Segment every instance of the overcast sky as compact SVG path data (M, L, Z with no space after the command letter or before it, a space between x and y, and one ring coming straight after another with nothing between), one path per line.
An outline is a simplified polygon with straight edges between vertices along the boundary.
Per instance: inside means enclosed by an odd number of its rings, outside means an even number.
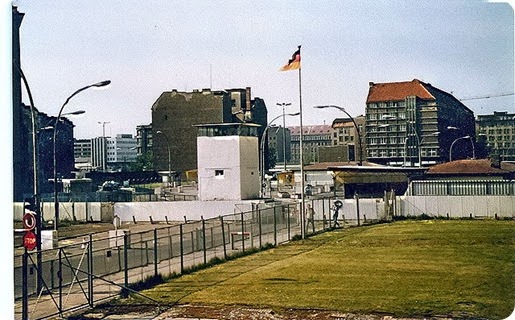
M136 126L151 123L151 106L163 91L203 89L252 88L252 96L264 99L269 111L269 120L280 114L279 102L293 103L286 112L297 112L299 107L298 71L278 72L298 46L302 44L302 98L305 124L330 124L334 118L345 116L335 110L313 110L312 105L335 104L345 107L352 115L364 114L369 82L409 81L416 78L461 98L514 92L514 17L512 7L507 3L490 3L472 0L410 1L385 0L381 1L346 0L306 1L248 0L207 1L185 0L101 0L67 1L57 0L21 0L14 2L25 15L21 29L22 66L31 87L36 108L50 115L55 115L68 96L80 87L110 78L112 85L105 91L88 90L73 98L65 110L86 110L85 115L71 120L76 124L75 134L76 138L89 138L102 135L102 127L98 122L110 122L106 127L106 134L135 133ZM476 115L502 111L514 112L514 95L463 101ZM287 125L298 125L298 118L287 120Z

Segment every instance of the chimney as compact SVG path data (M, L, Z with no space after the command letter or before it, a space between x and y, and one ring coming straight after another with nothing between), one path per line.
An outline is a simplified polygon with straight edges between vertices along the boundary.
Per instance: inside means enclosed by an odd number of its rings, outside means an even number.
M250 87L246 87L246 111L250 112L251 108L251 89Z

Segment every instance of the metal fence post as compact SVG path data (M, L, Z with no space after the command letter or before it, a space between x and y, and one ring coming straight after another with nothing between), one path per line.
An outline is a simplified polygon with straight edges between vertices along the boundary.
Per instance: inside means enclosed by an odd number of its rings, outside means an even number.
M357 221L357 225L360 226L360 214L359 201L359 197L358 193L355 194L356 206Z
M58 285L59 297L58 306L59 316L62 316L62 287L63 283L62 274L62 250L64 249L59 249L58 260L59 258L58 273L57 275L58 279Z
M183 239L183 225L182 222L179 226L180 242L180 259L181 275L184 271L184 256Z
M277 246L277 223L276 210L276 206L274 206L273 209L273 214L274 230L274 245Z
M124 286L127 288L129 283L128 278L128 236L125 232L124 237L124 247L123 251L124 259Z
M92 246L93 242L93 238L92 234L89 234L88 249L88 278L89 298L89 303L90 307L93 307L94 299L93 301L94 296L93 275L93 250Z
M262 246L262 227L261 212L261 208L260 210L258 206L257 212L258 214L258 221L259 245L260 249Z
M27 278L28 260L28 253L26 248L25 247L22 259L22 320L28 320L28 282Z
M227 259L226 243L225 234L225 229L224 225L223 216L220 215L220 219L222 232L223 250L224 252L224 259Z
M202 234L203 254L204 264L207 264L207 260L206 243L206 236L205 225L205 221L203 217L204 216L201 216L202 228Z
M158 275L158 244L157 229L155 229L153 230L154 240L154 262L154 276L157 277Z
M287 223L287 230L288 240L291 240L291 235L290 212L290 206L288 205L286 205L286 211L287 215L286 219ZM284 204L283 206L283 211L284 209Z
M241 228L242 244L242 252L245 252L245 237L244 232L245 228L244 221L244 216L242 211L241 214Z

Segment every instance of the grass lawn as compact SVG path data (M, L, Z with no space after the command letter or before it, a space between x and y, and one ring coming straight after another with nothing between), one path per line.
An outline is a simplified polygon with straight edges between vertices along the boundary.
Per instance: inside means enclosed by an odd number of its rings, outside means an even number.
M260 307L307 309L311 308L364 314L385 313L397 316L421 316L444 315L456 317L483 317L493 319L504 319L512 313L515 305L515 221L428 220L424 221L407 221L334 231L322 234L256 254L238 259L172 280L142 293L158 301L214 305L245 305Z

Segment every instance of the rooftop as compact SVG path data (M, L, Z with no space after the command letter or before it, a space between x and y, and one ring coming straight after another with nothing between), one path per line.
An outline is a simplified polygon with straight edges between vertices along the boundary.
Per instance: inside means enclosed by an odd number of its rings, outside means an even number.
M303 134L306 135L330 134L331 134L331 129L332 129L331 125L303 125ZM291 131L291 135L299 135L300 133L300 126L292 126L287 128Z
M414 80L406 82L375 83L371 82L369 92L366 103L370 103L390 101L404 101L407 96L416 96L421 99L430 100L435 100L435 97L425 88L432 85L423 82L415 78Z
M476 160L459 160L435 165L429 168L427 174L472 174L476 175L480 174L489 175L501 175L509 173L509 171L494 167L491 161L487 159L478 159Z

